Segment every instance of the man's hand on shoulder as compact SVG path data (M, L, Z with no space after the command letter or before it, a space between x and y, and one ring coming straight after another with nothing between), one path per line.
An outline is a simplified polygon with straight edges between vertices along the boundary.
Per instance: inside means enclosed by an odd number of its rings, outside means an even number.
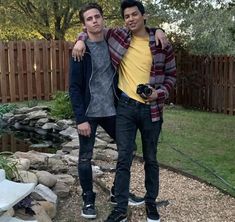
M168 39L167 38L167 37L162 29L157 29L155 33L155 39L157 47L159 45L159 41L161 42L162 48L163 49L167 48L166 47L169 43Z
M74 46L72 52L72 56L74 59L74 61L78 60L77 61L83 60L82 59L85 53L86 49L85 43L83 42L84 41L78 40Z
M90 137L91 132L91 128L89 123L87 122L82 123L77 125L78 134L84 136Z

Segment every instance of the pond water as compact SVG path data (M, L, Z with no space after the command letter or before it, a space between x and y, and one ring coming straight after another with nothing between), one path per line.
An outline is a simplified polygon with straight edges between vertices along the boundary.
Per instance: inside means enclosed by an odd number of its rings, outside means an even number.
M34 132L20 131L11 131L7 130L7 131L0 132L0 152L8 151L13 153L17 151L26 152L30 150L34 150L39 152L54 153L56 152L56 150L60 149L62 144L67 140L60 137L62 136L55 135L49 134L51 135L41 135Z

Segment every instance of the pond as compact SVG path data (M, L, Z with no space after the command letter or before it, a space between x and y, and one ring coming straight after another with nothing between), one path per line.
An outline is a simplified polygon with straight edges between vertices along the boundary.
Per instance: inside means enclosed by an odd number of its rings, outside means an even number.
M34 150L40 152L51 153L55 153L57 149L61 149L61 145L67 140L58 135L51 134L41 135L34 132L22 131L6 130L0 132L0 152L8 151L13 153L17 151L26 152L30 150Z

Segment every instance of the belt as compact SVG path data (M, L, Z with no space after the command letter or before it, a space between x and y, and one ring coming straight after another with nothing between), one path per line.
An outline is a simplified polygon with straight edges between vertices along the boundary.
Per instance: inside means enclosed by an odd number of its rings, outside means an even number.
M127 96L126 94L122 93L120 99L120 101L123 101L131 105L140 106L149 106L149 104L142 103Z

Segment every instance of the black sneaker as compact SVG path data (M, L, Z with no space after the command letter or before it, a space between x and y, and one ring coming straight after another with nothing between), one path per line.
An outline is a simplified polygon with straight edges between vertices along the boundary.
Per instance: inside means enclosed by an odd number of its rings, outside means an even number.
M96 213L95 206L92 204L87 204L89 205L85 205L82 209L81 216L88 219L95 219L96 217Z
M141 205L145 203L145 199L142 197L136 196L135 194L131 193L129 193L129 198L128 205L131 206L137 206Z
M116 210L113 210L106 220L104 221L107 222L127 222L127 214L125 214Z
M154 203L146 203L146 210L147 218L147 222L160 222L160 216L157 210L156 204Z
M83 193L82 195L84 203L84 205L82 209L81 216L88 219L95 219L96 217L95 202L95 198L96 194L94 192L90 191L90 192Z
M130 206L138 206L144 203L145 201L143 197L139 197L132 193L129 193L129 197L128 204ZM113 204L117 204L116 199L114 193L114 187L112 187L110 191L110 202Z

